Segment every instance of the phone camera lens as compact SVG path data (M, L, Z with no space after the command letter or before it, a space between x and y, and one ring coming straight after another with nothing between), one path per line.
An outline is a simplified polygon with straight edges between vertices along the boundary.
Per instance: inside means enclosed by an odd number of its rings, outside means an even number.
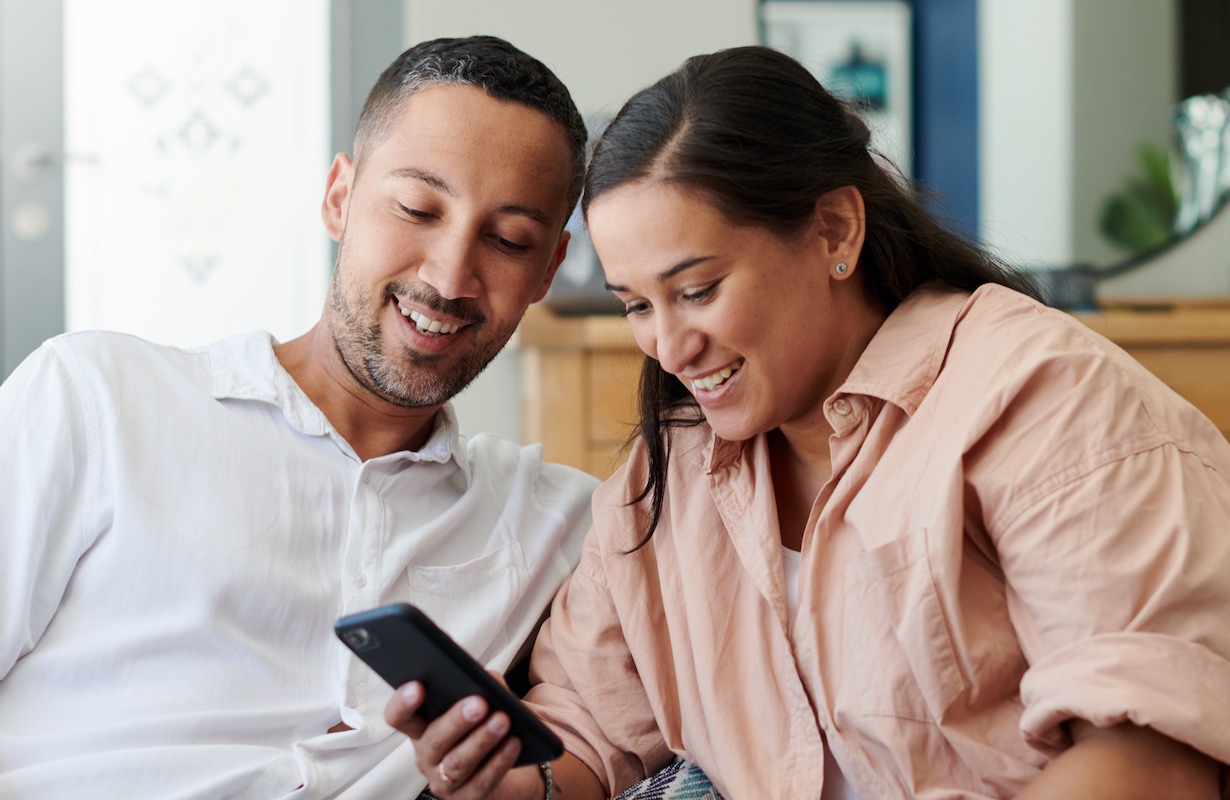
M356 628L345 633L344 638L347 644L354 650L363 650L374 646L377 642L376 637L364 628Z

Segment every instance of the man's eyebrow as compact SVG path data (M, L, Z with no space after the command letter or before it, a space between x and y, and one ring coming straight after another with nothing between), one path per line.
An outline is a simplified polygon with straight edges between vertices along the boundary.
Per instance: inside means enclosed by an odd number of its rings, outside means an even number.
M390 173L390 177L402 180L411 180L421 182L451 197L455 196L455 193L447 182L433 173L418 168L407 167L394 170ZM540 209L533 207L514 204L507 204L499 207L498 211L502 213L525 217L545 227L552 225L552 221L546 213Z
M657 275L657 281L663 282L694 266L698 265L704 262L711 260L714 256L705 255L688 259L678 263ZM626 292L628 288L606 282L604 287L608 290L614 292Z
M536 222L545 227L551 226L552 222L542 210L533 207L510 204L500 206L499 211L503 213L511 214L524 217Z
M454 195L452 188L440 177L422 169L406 167L393 170L389 176L402 180L413 180L420 181L450 196Z

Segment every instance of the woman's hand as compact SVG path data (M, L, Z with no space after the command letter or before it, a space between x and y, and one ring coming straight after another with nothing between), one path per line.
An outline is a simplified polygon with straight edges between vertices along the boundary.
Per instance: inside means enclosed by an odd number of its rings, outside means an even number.
M430 724L416 713L424 700L424 690L421 684L412 681L398 689L386 706L385 717L389 724L409 736L414 741L417 767L428 779L431 793L439 797L461 800L488 798L495 800L539 800L547 795L544 782L537 766L512 768L521 748L520 740L509 735L510 720L503 712L490 713L486 701L478 695L464 698Z

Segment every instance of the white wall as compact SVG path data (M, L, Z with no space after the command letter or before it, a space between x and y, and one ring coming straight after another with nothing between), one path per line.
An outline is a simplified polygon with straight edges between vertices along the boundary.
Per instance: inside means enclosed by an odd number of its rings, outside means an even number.
M615 111L630 94L674 70L687 56L731 46L757 42L756 0L540 0L406 0L406 33L409 43L442 36L485 34L499 35L547 64L569 88L582 112Z
M1119 257L1096 232L1097 210L1104 196L1136 170L1135 149L1146 138L1165 145L1169 132L1166 111L1175 98L1176 0L979 0L981 236L1013 264L1050 267L1085 261L1107 263ZM438 36L489 33L504 37L550 65L570 88L583 114L615 110L631 93L673 70L689 55L757 41L756 0L625 0L619 3L576 0L405 0L407 43ZM515 343L456 401L464 430L492 430L515 440L519 435L519 380Z
M1049 266L1069 263L1073 256L1073 198L1069 187L1073 169L1072 0L980 0L978 7L979 45L979 178L981 239L1012 264Z
M982 239L1014 264L1054 268L1080 262L1107 265L1123 258L1098 232L1098 215L1105 196L1138 171L1136 151L1146 141L1165 148L1170 143L1169 110L1177 98L1177 0L979 0L980 210Z
M579 0L406 0L406 42L410 43L443 36L486 34L501 36L547 64L569 88L582 114L615 111L631 94L674 70L690 55L757 42L756 0L622 0L616 3ZM462 427L466 432L489 431L514 439L519 439L520 382L515 339L478 379L454 401Z
M1100 236L1098 222L1101 206L1108 194L1121 189L1129 177L1141 174L1137 152L1145 141L1166 149L1172 141L1171 106L1179 99L1178 58L1178 12L1176 0L1074 0L1073 12L1075 48L1072 64L1073 104L1073 160L1070 181L1074 212L1073 251L1075 259L1101 265L1119 262L1125 255Z

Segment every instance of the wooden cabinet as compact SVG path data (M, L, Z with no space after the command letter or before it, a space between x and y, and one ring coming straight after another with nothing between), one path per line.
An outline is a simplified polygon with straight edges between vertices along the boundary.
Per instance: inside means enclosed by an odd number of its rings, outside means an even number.
M631 335L627 321L618 316L558 316L537 305L532 307L520 326L522 404L521 433L522 442L543 442L545 459L568 464L604 478L623 462L621 450L636 424L636 389L643 357Z
M636 388L643 356L633 341L626 320L616 316L562 317L534 305L521 325L522 441L542 441L546 459L575 466L600 477L606 477L623 461L622 447L636 422ZM1230 301L1173 305L1143 302L1077 315L1084 323L1121 346L1213 420L1225 436L1230 437Z
M1141 302L1077 315L1088 326L1116 343L1211 419L1226 437L1230 438L1230 301L1188 302L1178 304Z

